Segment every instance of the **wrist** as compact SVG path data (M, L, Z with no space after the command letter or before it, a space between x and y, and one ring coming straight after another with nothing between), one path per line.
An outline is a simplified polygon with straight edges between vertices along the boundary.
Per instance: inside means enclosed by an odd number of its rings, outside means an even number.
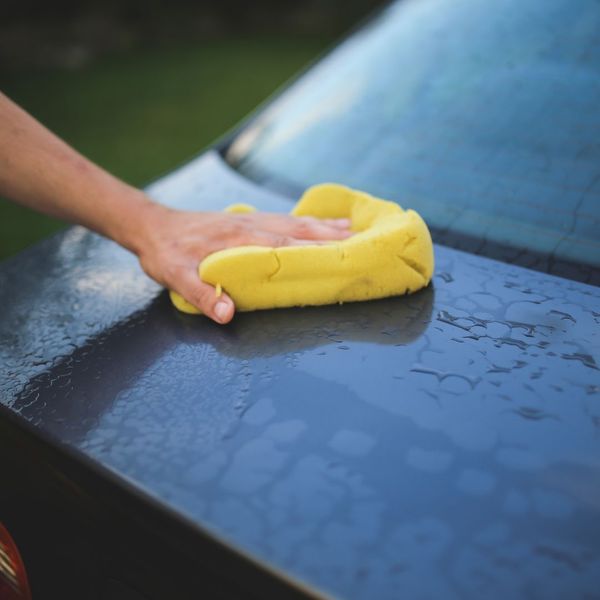
M171 209L151 200L144 192L136 188L130 187L126 196L122 202L118 217L109 233L109 237L139 257L148 244L153 233Z

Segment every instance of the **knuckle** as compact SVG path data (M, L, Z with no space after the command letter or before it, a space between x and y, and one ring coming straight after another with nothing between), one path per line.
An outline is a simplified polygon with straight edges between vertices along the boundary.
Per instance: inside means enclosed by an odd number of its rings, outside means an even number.
M168 242L167 247L168 245L168 251L175 253L176 252L180 251L182 247L182 244L180 240L176 239L173 239Z
M177 279L180 272L180 268L179 265L175 264L168 263L164 268L163 273L164 277L167 281L171 282Z
M238 232L238 234L232 237L230 241L232 246L241 246L254 244L260 242L259 236L255 235L250 235L246 232Z
M211 305L210 297L206 290L202 289L195 290L193 296L193 301L197 306L205 308Z
M294 236L303 239L312 234L315 228L312 223L305 221L297 223L294 229Z
M252 230L251 225L240 218L236 215L234 220L229 222L229 226L233 232L240 234L246 233Z
M226 222L219 228L218 232L215 236L223 239L235 239L240 235L242 228L239 223Z
M272 245L277 247L289 245L293 239L285 235L275 235L272 239Z

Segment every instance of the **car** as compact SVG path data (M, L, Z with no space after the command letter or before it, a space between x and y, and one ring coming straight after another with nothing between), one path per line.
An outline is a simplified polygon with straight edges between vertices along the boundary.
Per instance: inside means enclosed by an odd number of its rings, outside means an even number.
M436 271L431 285L416 294L368 302L241 313L227 326L176 312L163 289L146 277L134 257L115 244L76 225L0 264L0 460L3 476L0 492L0 588L8 598L42 598L146 599L173 598L596 598L600 596L600 144L600 3L537 0L406 0L391 3L200 156L147 187L155 199L181 209L220 210L235 202L248 202L262 210L289 212L302 189L321 181L337 181L418 210L429 224L435 244Z

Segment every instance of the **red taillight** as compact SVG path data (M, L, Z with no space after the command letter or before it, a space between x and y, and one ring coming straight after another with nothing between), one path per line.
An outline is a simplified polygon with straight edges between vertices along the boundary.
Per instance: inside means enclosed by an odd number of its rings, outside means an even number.
M30 590L24 565L15 543L7 529L0 522L0 600L31 600Z

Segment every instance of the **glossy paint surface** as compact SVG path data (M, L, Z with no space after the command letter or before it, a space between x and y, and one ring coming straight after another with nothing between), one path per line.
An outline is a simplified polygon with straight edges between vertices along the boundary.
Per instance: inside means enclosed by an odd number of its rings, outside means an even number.
M598 593L600 568L600 300L599 289L437 246L434 284L416 295L366 303L239 314L227 328L175 312L164 292L144 276L133 257L114 244L75 227L0 265L0 399L4 405L56 440L105 465L209 531L322 594L350 598L445 597L562 597ZM292 203L254 186L229 169L215 153L208 153L149 188L159 200L185 208L220 209L234 201L250 202L263 209L288 211Z

